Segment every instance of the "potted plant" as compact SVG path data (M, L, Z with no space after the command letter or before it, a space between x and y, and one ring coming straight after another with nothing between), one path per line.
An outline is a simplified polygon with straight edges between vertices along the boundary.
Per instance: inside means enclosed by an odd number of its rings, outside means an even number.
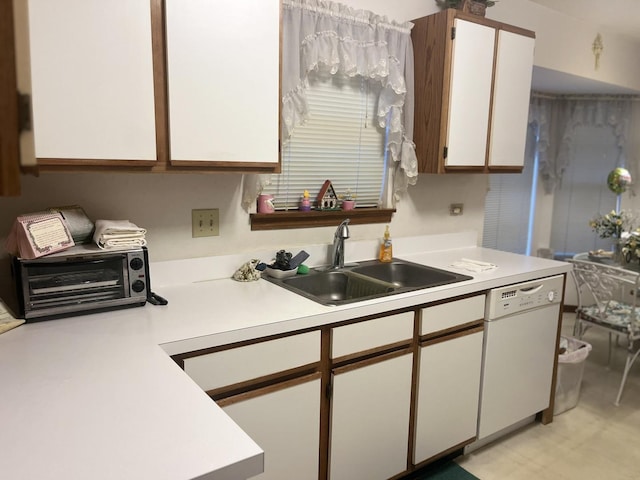
M624 257L629 250L627 246L627 252L622 252L625 245L625 240L633 230L633 226L635 219L631 212L624 210L618 212L614 210L604 215L600 214L596 216L589 221L589 225L594 232L598 234L600 238L613 238L613 260L617 263L623 263Z
M341 204L342 210L353 210L355 207L355 200L356 196L351 193L350 189L348 189L346 193L338 197L341 199Z
M495 5L496 1L492 0L435 0L438 6L442 8L454 8L465 12L484 17L485 15L486 8Z
M594 232L598 234L600 238L613 238L617 241L623 238L623 233L633 231L634 216L629 211L623 210L619 212L613 210L605 215L599 214L597 215L589 221L589 225Z

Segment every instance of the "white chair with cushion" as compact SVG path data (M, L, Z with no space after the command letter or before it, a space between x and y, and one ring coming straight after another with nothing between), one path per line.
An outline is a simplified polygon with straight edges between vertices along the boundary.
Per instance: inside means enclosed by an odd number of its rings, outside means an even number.
M637 296L640 292L640 273L626 269L575 258L567 261L573 264L572 274L575 281L578 298L578 306L576 312L576 322L574 328L574 335L581 339L587 329L594 327L609 333L609 364L611 360L612 344L614 339L625 338L627 343L627 355L624 369L615 405L619 405L622 394L629 371L640 353L634 346L634 342L640 338L640 307L636 306Z

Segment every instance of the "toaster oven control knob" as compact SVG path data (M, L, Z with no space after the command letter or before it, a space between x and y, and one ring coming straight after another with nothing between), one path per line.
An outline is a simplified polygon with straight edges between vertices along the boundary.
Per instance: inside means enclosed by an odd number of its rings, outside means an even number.
M134 292L138 293L142 292L145 288L145 284L144 282L140 280L137 280L132 283L131 287Z
M134 270L138 270L142 268L144 264L142 259L138 257L134 257L130 262L130 267Z

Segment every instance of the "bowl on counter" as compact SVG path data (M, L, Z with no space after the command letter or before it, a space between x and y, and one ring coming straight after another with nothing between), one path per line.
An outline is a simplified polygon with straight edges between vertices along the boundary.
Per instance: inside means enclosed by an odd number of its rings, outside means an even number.
M267 275L271 277L280 279L287 278L297 275L297 268L289 270L282 270L274 268L267 266L264 271Z

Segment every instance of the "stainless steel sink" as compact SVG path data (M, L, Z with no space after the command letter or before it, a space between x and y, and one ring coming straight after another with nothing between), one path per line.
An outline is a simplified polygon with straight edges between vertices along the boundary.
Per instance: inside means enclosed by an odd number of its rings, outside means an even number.
M336 305L386 295L395 289L394 285L347 271L338 270L322 272L313 271L309 274L282 279L278 282L284 287L321 303L331 305Z
M262 277L269 281L325 305L338 305L387 296L393 294L458 282L471 279L472 277L460 274L397 259L390 263L381 263L375 260L362 262L354 266L328 271L324 268L312 269L308 274L279 279L270 277Z
M389 263L370 262L366 265L355 267L351 271L364 275L392 284L397 287L424 288L442 285L470 279L471 277L422 265L403 261L395 260Z

